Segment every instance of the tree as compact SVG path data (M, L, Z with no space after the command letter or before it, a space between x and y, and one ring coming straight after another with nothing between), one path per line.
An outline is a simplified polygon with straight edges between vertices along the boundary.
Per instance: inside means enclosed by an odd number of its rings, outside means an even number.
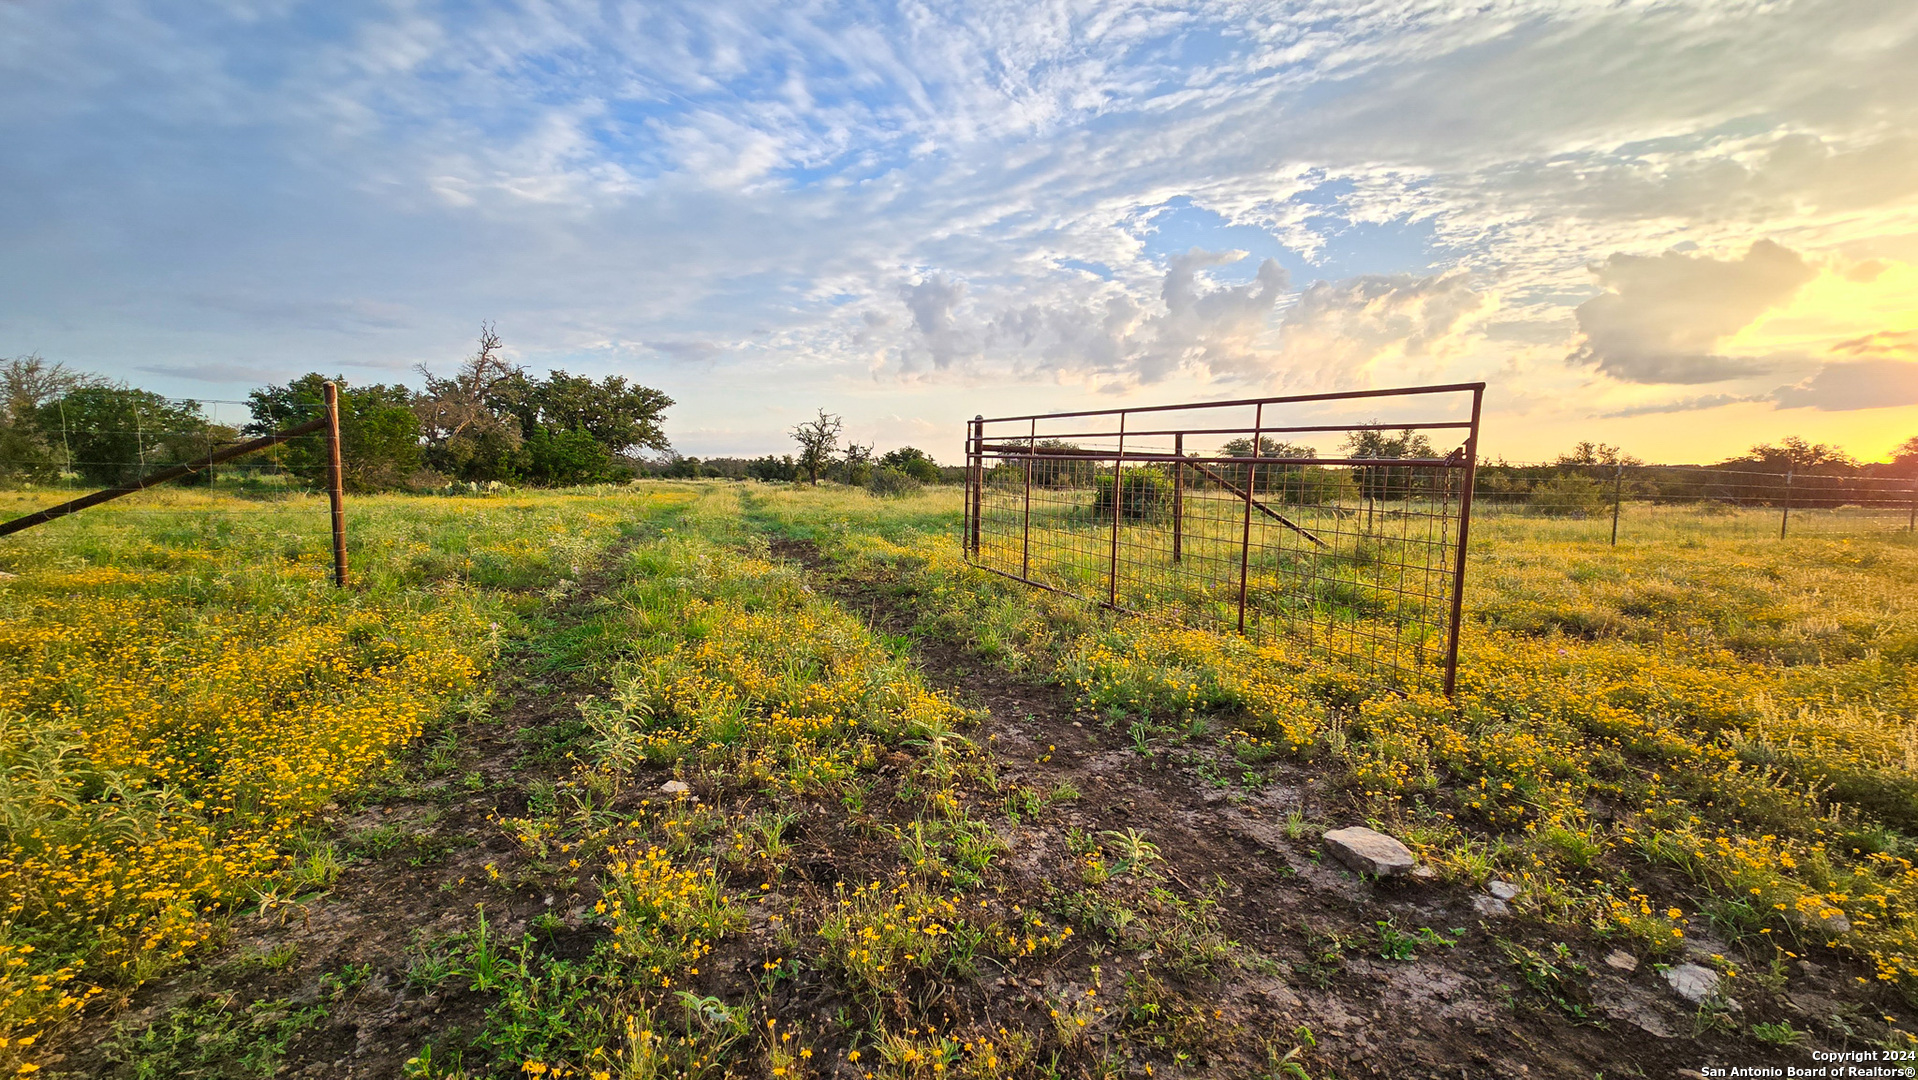
M842 418L819 409L816 419L794 426L790 435L799 445L798 467L805 472L812 486L817 485L820 472L829 467L838 448L838 439L842 426Z
M415 407L424 429L427 461L432 467L467 481L521 479L540 484L571 484L600 481L638 469L638 458L644 451L672 452L663 428L664 412L674 401L662 392L611 375L599 381L553 369L543 381L503 358L501 342L492 325L483 323L477 350L452 378L441 378L422 368L427 384Z
M865 486L873 470L873 454L874 446L870 444L863 445L850 441L845 448L842 461L846 483L855 486Z
M1918 476L1918 436L1913 436L1892 450L1892 470L1896 475L1907 476Z
M1831 474L1840 474L1857 469L1858 462L1836 445L1811 443L1801 437L1792 436L1782 439L1777 445L1755 444L1745 455L1719 463L1719 467L1765 472L1803 472L1816 471Z
M209 425L194 400L175 402L156 393L123 386L87 385L74 388L35 410L36 421L42 430L63 432L64 449L70 449L72 470L91 483L105 486L126 483L154 469L203 457L217 444L233 437L233 429Z
M1581 466L1634 466L1643 464L1642 460L1624 452L1618 446L1581 440L1572 450L1559 454L1555 460L1555 464Z
M770 454L752 460L746 464L746 474L761 481L777 481L794 482L798 479L799 466L791 455L780 455L776 457Z
M420 466L420 421L413 411L413 392L398 383L354 386L340 374L330 380L340 388L340 482L354 491L372 491L402 486ZM326 407L326 377L314 370L282 386L268 386L246 395L246 404L254 419L246 428L249 435L269 435L320 416ZM317 435L282 444L274 451L282 467L311 485L326 480L326 439Z
M0 361L0 481L48 482L56 479L68 460L64 442L60 440L58 426L49 430L38 413L41 407L82 386L103 385L97 377L73 371L58 363L49 364L35 353Z
M421 366L426 388L413 404L424 440L424 459L430 467L459 479L477 481L511 479L518 470L523 431L509 405L527 393L525 372L502 356L502 344L491 323L482 323L477 349L451 378L440 378Z
M1438 456L1428 437L1407 427L1394 436L1382 430L1363 430L1350 433L1345 440L1345 449L1348 457L1385 459L1404 458L1432 458ZM1361 493L1368 500L1379 500L1412 495L1414 469L1383 466L1356 466L1353 471Z
M925 452L910 446L906 446L888 452L879 459L879 466L901 472L924 484L938 483L941 478L939 467Z
M1221 446L1222 456L1241 457L1316 458L1318 453L1314 447L1286 442L1262 436L1258 440L1258 451L1254 454L1253 439L1248 436L1229 440ZM1287 466L1258 466L1256 493L1286 490L1289 481L1301 474L1304 466L1291 465ZM1246 484L1247 475L1254 466L1238 464L1220 466L1224 473L1243 490Z
M629 383L621 376L608 376L596 384L589 378L554 369L543 382L530 382L530 408L516 412L525 433L537 427L586 432L611 455L635 457L642 451L670 452L671 446L662 428L664 410L674 404L673 399L655 389Z

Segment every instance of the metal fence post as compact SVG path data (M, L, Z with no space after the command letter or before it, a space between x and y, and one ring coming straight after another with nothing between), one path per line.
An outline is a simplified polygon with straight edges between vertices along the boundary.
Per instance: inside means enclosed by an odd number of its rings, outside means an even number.
M1908 532L1918 532L1918 483L1912 487L1908 523Z
M983 416L979 413L969 425L968 453L970 497L968 501L969 516L968 537L971 552L976 558L981 552L981 522L983 475L983 455L981 443L983 438Z
M1183 431L1174 435L1174 455L1176 459L1174 467L1172 559L1176 563L1182 560L1183 492Z
M1623 464L1615 465L1614 490L1614 507L1612 516L1610 545L1615 547L1617 541L1621 502L1622 498L1622 484Z
M1119 527L1122 514L1123 494L1123 461L1126 414L1123 410L1119 413L1119 431L1113 478L1111 543L1108 582L1108 605L1117 609Z
M1030 550L1030 515L1032 492L1032 477L1036 444L1036 418L1031 423L1028 440L1028 452L1025 460L1024 479L1024 504L1022 518L1022 551L1021 578L1029 578Z
M1249 571L1250 531L1257 465L1248 465L1245 489L1241 550L1241 562L1238 595L1237 629L1240 634L1244 634ZM1263 403L1255 408L1255 423L1252 444L1252 458L1259 458L1262 442Z
M1455 692L1466 568L1466 556L1476 470L1476 453L1484 388L1482 383L1474 389L1470 425L1465 445L1464 475L1461 490L1461 501L1454 569L1444 686L1445 697L1452 698Z
M345 588L348 581L348 572L343 509L343 484L338 394L338 386L330 381L322 384L327 415L326 434L328 469L328 482L334 564L334 582L336 587Z
M1779 537L1782 541L1786 538L1791 502L1793 482L1793 471L1788 469L1784 494Z

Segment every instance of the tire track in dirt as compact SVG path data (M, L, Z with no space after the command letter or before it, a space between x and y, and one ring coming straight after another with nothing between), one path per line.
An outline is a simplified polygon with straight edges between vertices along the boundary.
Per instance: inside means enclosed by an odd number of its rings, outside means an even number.
M618 584L617 566L639 540L631 535L610 547L598 566L567 586L540 632L507 645L493 673L493 716L462 716L402 753L404 781L356 793L322 819L345 863L326 891L268 903L232 917L226 946L127 995L123 1012L90 1024L140 1032L182 1007L219 1006L240 1026L257 1018L246 1007L261 1002L286 1002L265 1012L268 1020L323 1005L325 1017L294 1034L274 1075L352 1080L398 1077L422 1043L456 1028L471 1032L480 1028L493 995L460 989L426 990L407 983L416 944L471 929L480 906L500 942L516 942L542 913L559 914L565 928L546 935L548 954L572 959L589 955L599 935L576 916L586 903L579 896L500 889L489 867L509 881L524 856L493 818L524 813L535 784L560 782L573 771L565 743L578 732L577 700L601 689L592 675L572 670L543 671L539 645L589 621L598 602ZM126 1071L109 1056L114 1040L99 1037L71 1049L53 1076L111 1077ZM431 759L450 731L453 749L442 764Z
M1253 1037L1289 1046L1299 1025L1309 1027L1320 1042L1306 1061L1332 1064L1341 1076L1428 1077L1676 1075L1737 1050L1724 1039L1659 1040L1629 1021L1572 1022L1529 999L1520 976L1496 943L1500 937L1548 950L1564 931L1510 918L1489 919L1475 911L1473 889L1423 880L1366 881L1330 860L1311 835L1286 829L1288 811L1331 828L1363 822L1322 773L1302 766L1267 767L1270 781L1255 792L1223 791L1200 773L1197 761L1229 760L1205 744L1154 744L1149 758L1061 687L1016 676L950 641L911 633L916 619L897 582L841 576L810 542L774 540L774 554L803 563L828 593L890 635L907 635L929 682L986 714L974 737L994 755L1001 778L1044 790L1069 783L1082 797L1058 805L1045 824L1026 823L1009 835L1011 865L1041 891L1071 861L1064 830L1138 829L1159 846L1167 875L1189 898L1215 888L1228 932L1253 962L1225 972L1206 992ZM1671 1033L1689 1032L1692 1018L1660 994L1605 971L1594 943L1564 937L1592 960L1598 990L1631 1002L1638 1020ZM1375 948L1381 920L1406 933L1420 927L1466 930L1454 948L1422 949L1414 962L1384 960ZM1328 937L1354 942L1334 964L1323 962Z

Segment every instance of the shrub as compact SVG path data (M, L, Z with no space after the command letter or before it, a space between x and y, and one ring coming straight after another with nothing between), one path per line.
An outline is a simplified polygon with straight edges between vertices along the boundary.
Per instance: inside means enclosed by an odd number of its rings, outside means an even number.
M1123 470L1118 480L1117 508L1121 521L1147 521L1164 519L1169 513L1172 501L1172 482L1166 475L1156 468L1138 467ZM1111 473L1101 472L1095 479L1094 516L1103 519L1112 518L1115 503L1114 492L1115 481Z
M1527 503L1528 509L1535 514L1554 517L1584 517L1597 515L1607 510L1610 502L1609 493L1600 481L1588 477L1572 476L1559 476L1539 484L1533 491Z
M921 492L922 484L919 479L901 469L882 466L871 471L866 484L868 491L875 496L890 497L900 497L913 495Z

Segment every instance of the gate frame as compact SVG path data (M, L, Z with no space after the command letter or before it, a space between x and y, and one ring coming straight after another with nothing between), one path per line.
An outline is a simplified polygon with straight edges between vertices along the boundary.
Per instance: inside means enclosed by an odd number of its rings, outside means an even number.
M1378 466L1382 463L1462 470L1458 517L1454 544L1450 606L1447 622L1443 690L1448 699L1455 695L1472 503L1485 381L1382 389L994 417L978 414L968 422L965 441L966 483L961 547L969 565L1028 585L1077 597L1030 577L1030 492L1032 465L1039 459L1115 464L1114 513L1106 599L1089 601L1114 611L1141 615L1118 604L1119 471L1125 463L1179 463L1173 497L1182 503L1184 465L1246 465L1246 489L1232 492L1246 501L1241 532L1238 633L1244 634L1251 519L1254 507L1317 543L1318 539L1256 499L1256 471L1260 465ZM1316 431L1409 430L1465 430L1464 444L1445 458L1283 458L1258 456L1261 436ZM1205 429L1204 434L1251 434L1254 453L1250 458L1216 455L1186 459L1182 451L1187 430L1151 433L1174 435L1174 453L1125 452L1126 420L1130 415L1231 407L1254 407L1254 427L1245 429ZM1472 394L1470 420L1456 421L1265 426L1265 406L1466 393ZM987 457L1024 464L1026 493L1020 573L1016 574L980 563L983 492ZM1118 447L1112 452L1051 450L1036 447L1038 421L1080 417L1118 417ZM993 444L986 443L986 424L1027 423L1028 433ZM1174 561L1178 561L1178 531L1175 526Z

